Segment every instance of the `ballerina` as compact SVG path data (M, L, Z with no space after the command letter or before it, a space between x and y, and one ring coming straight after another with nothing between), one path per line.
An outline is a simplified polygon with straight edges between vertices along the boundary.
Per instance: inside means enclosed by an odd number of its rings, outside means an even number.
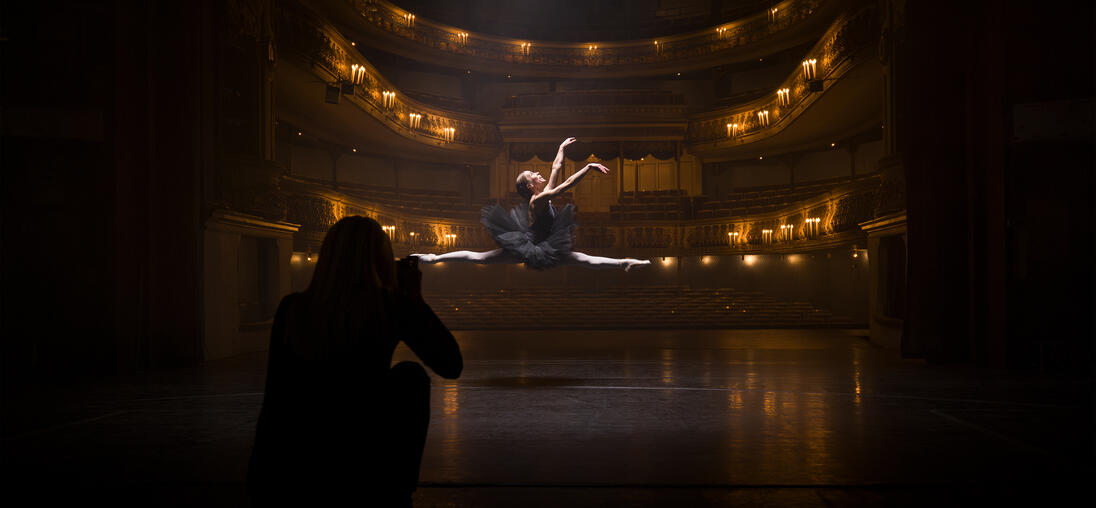
M651 261L628 258L609 258L571 251L575 209L572 204L566 204L557 213L550 200L573 187L589 172L595 170L607 175L609 168L597 163L588 164L556 186L563 165L564 151L567 146L577 141L573 136L563 141L554 160L549 178L545 180L539 172L525 171L518 176L515 183L518 194L528 201L508 212L497 204L484 207L481 212L481 222L501 248L485 252L457 251L440 254L414 254L422 263L461 262L480 264L524 264L528 267L539 270L568 265L579 265L597 269L622 268L627 271L635 266L649 265Z

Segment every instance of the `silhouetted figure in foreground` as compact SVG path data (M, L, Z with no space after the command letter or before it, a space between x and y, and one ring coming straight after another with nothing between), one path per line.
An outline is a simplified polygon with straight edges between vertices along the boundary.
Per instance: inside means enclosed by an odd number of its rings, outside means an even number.
M272 330L265 394L248 474L248 488L255 505L333 506L337 505L407 506L416 486L429 418L429 378L421 365L410 361L390 367L394 350L402 339L428 367L444 378L458 378L463 366L459 348L451 334L420 296L421 275L413 259L395 263L388 237L376 221L358 216L341 219L326 234L309 288L284 297L278 308Z

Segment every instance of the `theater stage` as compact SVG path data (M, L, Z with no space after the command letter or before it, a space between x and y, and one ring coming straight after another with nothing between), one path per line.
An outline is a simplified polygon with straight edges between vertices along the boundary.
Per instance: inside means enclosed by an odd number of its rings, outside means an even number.
M969 366L926 365L872 345L856 330L585 331L458 331L466 371L457 382L433 377L432 416L416 506L863 506L915 506L999 502L1057 504L1074 492L1093 497L1093 396L1091 379L1045 373L990 370ZM33 489L37 498L104 496L109 501L172 505L241 506L247 503L242 483L262 397L266 354L251 354L180 370L45 388L5 406L4 460L9 485Z

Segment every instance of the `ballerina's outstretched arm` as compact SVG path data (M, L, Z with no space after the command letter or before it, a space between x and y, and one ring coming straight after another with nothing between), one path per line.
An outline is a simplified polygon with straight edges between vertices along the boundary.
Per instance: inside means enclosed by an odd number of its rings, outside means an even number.
M556 186L559 181L559 177L564 161L564 148L578 140L574 137L569 137L560 144L557 154L552 165L550 174L545 187L546 190L550 190L556 187Z

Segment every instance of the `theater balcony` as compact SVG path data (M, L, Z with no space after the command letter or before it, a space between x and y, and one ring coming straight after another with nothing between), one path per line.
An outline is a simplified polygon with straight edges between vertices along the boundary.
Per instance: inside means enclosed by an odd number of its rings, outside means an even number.
M738 11L736 17L702 29L641 39L608 41L596 36L588 40L565 41L521 39L474 31L437 22L383 0L324 0L315 4L331 19L339 21L339 30L360 43L383 48L405 58L436 65L489 73L507 73L516 76L560 77L579 74L593 78L617 78L685 72L762 58L774 52L815 40L848 4L841 0L792 0L766 5L746 15ZM553 32L554 37L567 37L566 29ZM588 35L595 35L595 30L585 30Z

